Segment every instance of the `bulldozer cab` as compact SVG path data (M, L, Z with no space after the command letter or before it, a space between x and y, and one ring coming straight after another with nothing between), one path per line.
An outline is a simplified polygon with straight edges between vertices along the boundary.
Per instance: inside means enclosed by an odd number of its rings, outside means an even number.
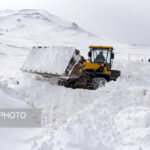
M89 46L90 50L88 54L90 62L93 63L107 64L107 69L110 70L111 70L112 60L113 59L114 59L113 47L103 46Z

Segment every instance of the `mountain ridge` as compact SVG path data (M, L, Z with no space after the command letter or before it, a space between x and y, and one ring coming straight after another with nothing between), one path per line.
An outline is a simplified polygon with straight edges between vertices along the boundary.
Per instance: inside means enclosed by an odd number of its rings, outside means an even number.
M47 26L47 29L53 27L53 30L56 31L62 32L65 31L81 33L87 34L89 36L95 36L95 35L85 30L80 27L74 22L71 23L59 17L48 12L44 10L30 9L24 9L22 10L16 11L12 10L8 10L0 11L0 32L10 32L15 30L15 31L21 28L22 29L30 30L31 24L32 22L33 29L36 28L36 29L38 28L37 25L43 23L44 26Z

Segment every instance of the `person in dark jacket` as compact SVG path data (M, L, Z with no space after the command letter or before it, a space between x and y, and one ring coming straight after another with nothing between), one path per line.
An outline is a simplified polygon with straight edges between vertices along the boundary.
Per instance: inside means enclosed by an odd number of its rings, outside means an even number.
M100 52L99 53L96 58L95 61L96 62L104 62L105 60L105 58L102 51Z

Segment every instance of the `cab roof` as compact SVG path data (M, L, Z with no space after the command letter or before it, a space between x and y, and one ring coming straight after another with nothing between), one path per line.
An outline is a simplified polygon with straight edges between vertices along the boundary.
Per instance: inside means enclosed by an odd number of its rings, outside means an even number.
M109 49L113 50L115 49L111 46L91 46L93 45L89 46L89 48L98 48Z

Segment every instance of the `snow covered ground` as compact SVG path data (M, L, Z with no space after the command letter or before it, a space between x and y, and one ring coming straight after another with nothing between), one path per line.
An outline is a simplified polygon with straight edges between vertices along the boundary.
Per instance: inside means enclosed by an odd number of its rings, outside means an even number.
M102 150L150 150L150 65L147 61L150 57L150 47L125 44L106 38L96 36L81 28L77 24L66 22L60 18L40 10L23 10L21 11L4 11L0 12L0 82L0 103L2 108L25 107L42 108L42 119L43 129L0 129L0 142L3 150L13 149L16 150L22 149L27 150L31 149L34 150ZM38 45L48 46L59 45L75 47L81 50L81 54L87 57L88 45L112 45L115 49L115 57L113 67L121 70L122 74L120 78L116 82L112 81L102 88L94 91L78 89L74 90L51 84L47 81L37 80L36 76L26 73L22 73L20 70L26 58L29 54L33 46L40 46Z

